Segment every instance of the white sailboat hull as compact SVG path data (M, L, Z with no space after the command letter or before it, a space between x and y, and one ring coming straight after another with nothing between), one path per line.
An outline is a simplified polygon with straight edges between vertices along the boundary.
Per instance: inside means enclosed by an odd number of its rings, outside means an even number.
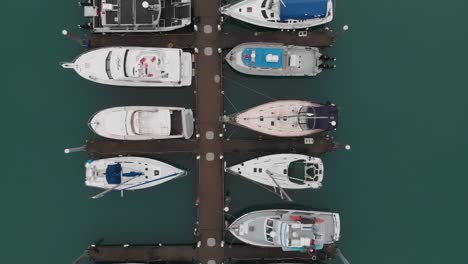
M281 100L267 103L248 109L235 115L233 119L235 124L265 134L280 137L302 137L318 133L335 128L337 124L337 108L333 105L327 107L331 110L326 110L332 114L325 116L308 116L307 109L326 107L320 104L314 103L308 101L294 100ZM308 121L314 122L315 119L322 126L309 125ZM298 116L302 113L301 117Z
M239 175L253 181L272 187L277 187L277 183L281 188L288 189L317 189L322 187L323 173L324 170L322 161L318 158L300 154L275 154L273 155L269 155L250 160L227 168L227 171L233 174ZM298 183L298 181L294 182L288 175L288 167L291 162L298 161L303 161L308 163L312 163L316 165L317 176L316 181L309 181Z
M109 158L91 161L89 161L85 164L86 172L86 176L85 185L91 187L103 189L109 189L114 188L119 191L130 190L135 190L153 187L179 177L184 176L187 172L160 161L141 157L115 157L113 158ZM142 175L130 177L121 176L121 182L117 184L109 183L106 177L106 170L109 165L113 165L115 164L121 164L123 174L128 174L132 172L142 173ZM116 188L115 188L118 184L122 184Z

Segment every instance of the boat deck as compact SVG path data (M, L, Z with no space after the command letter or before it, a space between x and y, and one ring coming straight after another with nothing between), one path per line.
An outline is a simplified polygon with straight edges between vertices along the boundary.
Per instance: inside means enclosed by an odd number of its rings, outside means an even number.
M90 34L89 39L91 48L110 46L134 46L159 47L197 48L199 52L195 56L196 72L195 76L196 116L196 133L200 136L193 140L113 141L114 140L88 141L85 149L91 157L106 157L124 154L142 154L149 156L165 153L192 152L199 155L198 164L198 226L200 246L192 245L171 246L117 245L90 247L88 253L94 262L142 262L165 261L196 262L202 264L217 264L236 259L274 259L299 258L310 260L310 255L298 252L283 252L279 249L258 248L244 245L221 245L224 239L224 187L223 154L230 152L263 152L267 153L296 151L297 152L321 154L332 151L336 147L333 138L327 136L315 138L313 144L307 144L301 139L226 140L219 136L224 131L220 120L224 108L222 68L223 58L218 52L218 48L224 49L233 47L244 42L277 42L287 44L314 46L329 46L333 41L333 35L328 31L310 31L304 36L298 32L274 32L254 33L218 31L220 0L205 0L194 4L194 15L197 19L198 31L189 33L125 34L125 38L120 34Z

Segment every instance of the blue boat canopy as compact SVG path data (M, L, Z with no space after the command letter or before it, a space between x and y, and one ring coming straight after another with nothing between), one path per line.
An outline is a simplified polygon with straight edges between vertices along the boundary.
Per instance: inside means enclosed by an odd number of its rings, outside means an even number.
M282 21L291 19L298 20L303 20L315 18L323 18L327 16L327 7L328 0L282 0L282 3L280 3L280 20Z
M127 173L122 173L122 167L120 163L115 163L117 164L112 164L107 166L105 176L106 174L106 180L108 184L121 184L122 179L122 175L124 177L134 177L139 176L144 174L140 172L136 172L132 171Z
M283 67L283 48L246 48L242 53L242 62L246 65L250 67L262 68L267 69L279 69Z

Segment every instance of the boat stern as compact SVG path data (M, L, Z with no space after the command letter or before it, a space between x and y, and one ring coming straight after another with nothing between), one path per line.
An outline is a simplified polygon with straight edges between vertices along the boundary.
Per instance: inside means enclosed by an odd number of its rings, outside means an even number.
M182 111L182 121L183 135L185 139L188 139L192 137L194 130L194 122L193 113L191 109L186 109Z
M192 57L191 53L187 52L182 52L181 55L181 77L180 75L181 81L181 86L190 86L192 83Z
M334 241L338 241L340 238L341 224L340 223L340 215L337 213L332 213L334 224L334 230L333 239Z

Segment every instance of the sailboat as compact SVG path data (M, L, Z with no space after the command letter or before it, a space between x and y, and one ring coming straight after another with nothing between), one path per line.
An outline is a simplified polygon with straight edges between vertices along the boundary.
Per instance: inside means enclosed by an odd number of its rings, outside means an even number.
M160 161L146 158L129 156L125 157L118 157L87 161L85 164L86 172L86 176L85 185L91 187L104 189L106 190L92 197L93 199L100 198L111 191L137 190L152 187L161 184L179 177L185 176L187 172Z
M158 87L178 87L191 85L192 77L192 58L190 52L184 52L180 49L170 48L121 47L109 47L91 50L80 55L72 63L63 63L62 67L72 69L82 77L88 80L103 84L121 86Z
M91 129L98 135L108 138L122 140L142 140L161 139L184 138L188 139L192 136L194 128L194 122L192 110L183 108L173 107L145 106L127 106L123 107L117 107L105 109L93 115L88 124Z
M236 125L240 126L268 135L280 137L301 137L319 133L337 128L338 122L338 108L333 104L328 104L324 105L307 101L295 100L279 100L260 105L232 115L224 117L224 121Z
M313 27L330 22L333 18L333 0L241 0L221 7L221 13L247 23L268 28L281 29L299 29Z
M322 187L322 183L324 170L323 163L320 158L299 154L292 154L287 153L283 154L276 154L264 156L243 162L239 164L226 168L227 172L238 175L267 186L288 189L317 189Z

